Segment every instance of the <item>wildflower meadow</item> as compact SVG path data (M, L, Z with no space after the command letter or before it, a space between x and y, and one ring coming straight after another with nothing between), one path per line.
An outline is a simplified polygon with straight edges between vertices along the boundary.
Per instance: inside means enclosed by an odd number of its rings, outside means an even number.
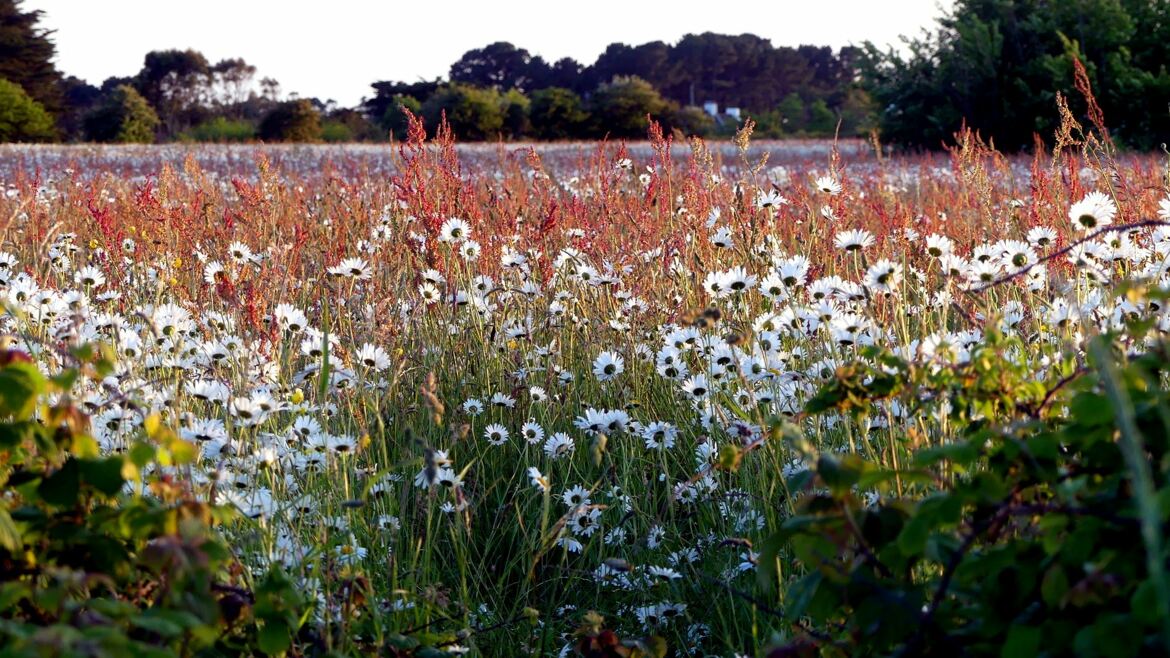
M412 116L407 140L386 146L0 146L0 483L0 655L764 656L863 655L1165 655L1169 647L1166 526L1170 497L1166 384L1170 245L1170 183L1166 156L1120 153L1102 133L1067 120L1056 149L1004 156L968 130L947 153L893 155L866 141L752 142L750 120L729 143L676 139L652 125L648 142L464 145Z

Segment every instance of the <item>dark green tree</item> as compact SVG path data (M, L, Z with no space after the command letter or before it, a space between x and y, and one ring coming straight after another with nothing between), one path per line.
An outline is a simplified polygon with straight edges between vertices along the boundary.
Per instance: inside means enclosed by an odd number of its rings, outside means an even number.
M450 67L450 81L456 83L461 83L482 87L489 87L502 92L514 88L523 91L530 88L532 81L547 76L548 66L541 57L533 58L528 51L510 43L501 41L493 43L481 48L468 51Z
M361 111L350 108L340 108L332 111L324 119L322 125L323 137L324 141L381 141L386 139L386 132L377 123L369 121Z
M669 118L669 124L671 128L686 137L695 136L705 137L711 134L716 128L715 120L700 107L692 106L685 106L674 111Z
M0 142L41 142L53 140L56 136L53 119L44 108L17 84L0 78Z
M649 125L648 117L659 121L667 118L674 108L650 83L638 77L616 77L610 82L599 86L591 97L591 112L595 135L619 138L645 138Z
M534 137L544 140L564 140L579 136L581 134L588 116L584 109L581 98L571 90L563 87L549 87L532 93L529 111L529 116Z
M146 54L142 68L134 79L134 86L157 111L162 122L164 135L175 136L182 130L207 118L214 77L212 67L202 53L189 49L153 51Z
M145 98L129 85L120 85L110 92L100 106L86 118L85 127L87 136L91 141L126 143L152 143L160 124L159 118Z
M388 111L395 110L403 104L402 99L409 97L421 107L421 103L427 99L439 89L444 84L441 79L437 78L433 80L410 83L390 81L381 81L370 84L375 93L374 97L363 99L362 107L370 118L385 121ZM408 104L409 108L417 114L416 109ZM393 129L389 124L384 124L389 129Z
M531 100L517 89L511 89L500 96L501 110L503 117L503 131L508 139L519 139L531 134L530 110Z
M416 115L421 115L422 104L413 96L399 94L394 96L381 118L380 125L398 140L405 140L408 132L408 120L407 111Z
M1163 0L1069 0L1061 3L1038 0L959 0L930 34L909 41L909 53L883 52L869 44L862 64L866 86L881 111L881 128L884 139L916 147L939 147L965 122L1009 151L1032 145L1035 135L1050 138L1059 122L1054 99L1057 91L1067 96L1074 111L1083 113L1088 104L1074 85L1074 59L1082 62L1114 138L1127 145L1150 149L1170 134L1170 76L1167 72L1167 42L1170 38L1170 4Z
M474 141L498 138L503 128L505 119L500 95L495 89L474 87L462 84L452 84L441 88L423 103L421 110L425 125L432 131L437 127L444 116L458 139Z
M803 134L807 127L807 114L804 102L795 91L784 97L777 108L780 124L779 128L785 134Z
M53 63L56 49L50 37L53 32L36 26L44 13L39 10L25 11L21 9L22 0L0 0L0 77L18 85L47 111L55 115L61 108L61 75Z
M321 114L309 99L299 99L278 103L261 121L258 132L260 139L271 142L313 142L320 141L322 137Z
M810 135L821 137L829 137L834 135L836 130L838 116L828 106L824 99L817 98L809 107L808 114L808 125L807 130Z
M78 141L85 139L85 130L84 125L85 119L97 106L103 98L102 90L74 76L68 76L62 81L61 86L63 100L62 111L57 118L57 125L64 139L71 141Z

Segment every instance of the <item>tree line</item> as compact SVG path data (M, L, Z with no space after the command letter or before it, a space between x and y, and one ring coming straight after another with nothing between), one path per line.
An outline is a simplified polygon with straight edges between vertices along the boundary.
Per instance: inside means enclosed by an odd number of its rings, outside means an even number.
M376 141L405 136L407 111L419 115L432 128L444 117L462 140L643 138L650 118L681 134L714 137L732 134L749 117L762 137L876 135L883 141L915 148L938 148L965 122L1008 150L1029 147L1037 137L1051 136L1059 120L1054 95L1064 93L1082 115L1090 109L1086 98L1075 91L1075 68L1082 65L1116 140L1127 147L1154 148L1170 133L1170 0L959 0L934 28L908 41L902 51L874 47L775 46L757 35L688 34L676 43L612 44L589 66L566 57L551 63L511 43L499 42L465 52L442 79L372 82L372 94L356 107L340 107L329 99L286 97L275 79L257 77L256 68L239 57L212 62L195 49L147 52L141 70L129 77L111 77L96 86L55 69L52 35L38 25L42 12L21 10L21 0L0 0L0 141Z

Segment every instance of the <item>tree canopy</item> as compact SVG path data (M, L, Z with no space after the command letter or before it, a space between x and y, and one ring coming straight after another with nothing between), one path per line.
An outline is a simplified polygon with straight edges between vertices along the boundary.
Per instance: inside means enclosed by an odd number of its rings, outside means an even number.
M62 78L53 61L57 49L50 36L53 32L36 26L44 13L39 10L25 11L21 8L22 0L0 0L0 77L16 84L48 111L57 112L61 106L61 92L60 85Z
M18 85L0 77L0 142L36 142L49 141L55 138L56 134L52 117L43 106L31 97Z
M1075 87L1074 62L1081 61L1114 138L1131 147L1153 148L1170 134L1170 4L1165 0L1068 0L1060 3L1041 0L959 0L932 33L910 41L907 56L868 45L864 73L867 88L878 104L883 138L900 144L934 148L947 141L963 122L995 141L997 147L1013 150L1032 145L1035 136L1050 138L1059 122L1055 93L1066 94L1074 111L1084 112L1087 103Z

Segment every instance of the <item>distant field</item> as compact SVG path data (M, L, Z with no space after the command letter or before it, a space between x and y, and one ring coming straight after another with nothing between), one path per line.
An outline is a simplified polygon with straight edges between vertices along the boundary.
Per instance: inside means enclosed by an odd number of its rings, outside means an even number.
M310 175L321 170L326 163L344 172L359 169L373 173L393 173L399 144L305 145L230 145L20 145L0 144L0 175L9 180L19 172L32 172L39 166L58 172L71 168L76 175L89 176L107 172L139 176L154 175L161 164L180 165L189 155L204 169L218 174L254 175L256 154L264 154L288 174ZM457 152L476 165L495 165L501 157L516 157L533 149L554 166L570 168L595 154L599 145L595 142L543 143L509 143L456 145ZM834 143L824 140L753 141L749 154L755 159L767 151L775 163L824 163ZM873 150L860 140L842 140L839 145L842 156L851 160L863 158ZM738 149L729 142L716 142L709 145L713 153L724 159L734 160ZM627 143L628 154L646 159L653 155L649 142ZM686 143L675 143L670 150L672 157L682 160L690 154L690 147ZM612 151L618 148L619 142L610 142L606 148Z

